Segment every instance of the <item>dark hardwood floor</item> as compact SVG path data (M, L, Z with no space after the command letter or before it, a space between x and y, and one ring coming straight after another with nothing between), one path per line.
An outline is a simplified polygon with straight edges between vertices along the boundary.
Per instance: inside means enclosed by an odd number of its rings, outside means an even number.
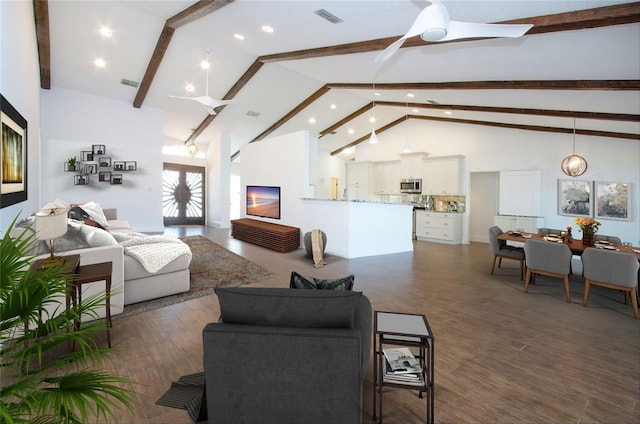
M494 276L490 275L491 256L488 244L481 243L453 246L416 241L414 252L348 260L327 255L327 266L315 270L302 248L286 254L278 253L230 238L228 230L194 227L167 228L166 234L178 236L202 234L228 249L261 265L275 273L275 277L255 284L262 287L288 287L290 271L312 276L328 278L356 274L354 290L365 292L375 309L426 314L435 336L435 420L439 423L640 423L640 321L633 319L631 305L624 305L622 292L593 287L588 307L582 307L583 283L579 258L574 260L570 305L565 299L561 280L539 277L528 293L524 293L516 262L506 260ZM111 337L116 352L106 366L137 382L137 407L132 411L116 412L117 423L191 423L188 412L155 405L155 401L182 375L202 371L202 330L206 323L217 320L219 313L217 298L213 295L114 321ZM384 388L384 419L386 423L424 423L425 403L413 390ZM363 422L371 422L373 373L371 368L364 385Z

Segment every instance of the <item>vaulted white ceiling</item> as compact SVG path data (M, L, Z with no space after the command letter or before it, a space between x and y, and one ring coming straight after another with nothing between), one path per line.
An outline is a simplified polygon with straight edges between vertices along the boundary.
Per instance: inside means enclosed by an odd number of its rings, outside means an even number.
M273 131L274 135L305 129L319 133L372 101L402 103L405 107L379 105L322 137L321 148L332 152L371 132L370 116L375 115L377 128L409 114L443 117L443 110L421 109L414 113L406 103L464 105L635 114L640 114L640 91L522 90L475 90L379 89L384 83L528 80L640 80L640 24L634 23L597 28L530 35L517 39L493 39L404 48L384 65L373 62L379 51L266 63L234 97L235 103L224 108L195 141L202 145L229 133L232 153L264 132L327 83L376 84L380 97L375 97L371 88L333 88ZM398 36L404 33L427 2L398 0L318 1L251 1L237 0L176 30L142 106L163 109L165 145L181 145L208 115L198 103L172 98L168 95L188 96L205 94L205 74L199 64L210 50L209 95L221 99L260 56ZM138 89L120 84L123 78L140 83L166 20L192 5L193 1L79 1L49 0L51 51L51 90L61 87L133 103ZM444 1L452 19L460 21L496 22L620 4L630 1L535 1L449 1ZM455 111L455 118L572 128L572 118L464 111ZM579 120L578 128L640 134L640 123L603 120ZM334 25L312 13L321 8L344 20ZM102 25L110 26L114 35L107 39L98 34ZM98 70L92 63L97 56L106 60L106 67ZM187 83L195 85L195 93L187 93L184 88ZM261 30L264 24L275 28L270 35ZM234 38L234 33L244 34L243 42Z

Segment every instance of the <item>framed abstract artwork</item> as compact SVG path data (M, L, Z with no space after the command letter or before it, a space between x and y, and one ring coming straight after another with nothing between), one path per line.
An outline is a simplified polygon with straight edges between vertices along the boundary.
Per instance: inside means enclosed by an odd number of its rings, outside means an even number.
M601 219L626 220L630 220L629 211L630 203L629 194L630 184L626 183L606 182L597 182L595 184L595 217Z
M7 100L4 96L0 95L0 119L1 135L0 158L1 167L0 178L0 208L6 207L27 200L27 121Z
M593 204L592 185L591 181L571 180L558 180L558 214L568 216L588 217L592 216Z

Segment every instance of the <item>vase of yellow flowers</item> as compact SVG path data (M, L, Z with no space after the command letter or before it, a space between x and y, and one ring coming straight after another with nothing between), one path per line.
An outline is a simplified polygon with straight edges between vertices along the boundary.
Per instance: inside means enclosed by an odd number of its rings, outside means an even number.
M589 245L589 246L594 244L594 235L598 230L601 223L592 218L576 218L574 223L579 226L583 234L582 241L584 245Z

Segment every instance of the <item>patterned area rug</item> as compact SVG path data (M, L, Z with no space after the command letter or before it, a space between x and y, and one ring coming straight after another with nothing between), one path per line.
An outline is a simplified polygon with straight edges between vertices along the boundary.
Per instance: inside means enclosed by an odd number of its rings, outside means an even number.
M181 238L191 249L193 256L190 266L190 290L186 292L125 306L123 313L113 318L124 317L159 308L214 293L215 287L235 287L253 283L273 276L274 274L262 267L233 253L202 236L190 236Z

